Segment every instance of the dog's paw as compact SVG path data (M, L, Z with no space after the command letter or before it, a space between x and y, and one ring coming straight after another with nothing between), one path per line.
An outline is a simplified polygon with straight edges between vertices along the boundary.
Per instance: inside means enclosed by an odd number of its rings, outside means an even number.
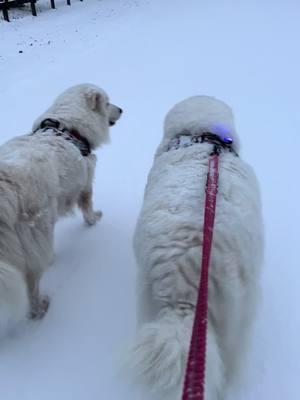
M48 310L50 304L50 300L48 296L44 295L46 296L41 296L39 300L39 303L33 306L30 312L30 319L37 320L41 319L44 317Z
M87 224L91 226L97 224L95 223L101 219L103 214L102 213L101 211L94 211L96 212L89 213L84 215L84 219L86 223Z

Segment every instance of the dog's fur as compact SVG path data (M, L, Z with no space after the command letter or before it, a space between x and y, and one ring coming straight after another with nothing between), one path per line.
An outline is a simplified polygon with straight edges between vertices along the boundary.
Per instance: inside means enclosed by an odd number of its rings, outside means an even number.
M39 297L39 281L43 272L53 260L53 232L55 223L59 217L65 215L78 205L82 211L86 224L93 225L101 216L101 212L94 212L92 204L92 183L96 159L94 153L84 157L75 145L50 131L42 134L25 135L15 138L0 147L0 335L9 326L29 316L36 318L42 317L48 306L48 299ZM122 109L109 103L107 94L101 89L91 84L82 84L70 88L60 95L49 109L37 119L33 126L33 131L38 130L45 119L52 118L59 122L61 127L70 131L75 130L88 141L92 150L109 141L109 126L115 123L120 117Z
M144 202L137 224L134 240L134 245L138 268L138 308L139 330L131 360L136 368L139 382L144 382L149 388L158 390L164 399L180 399L196 303L200 270L203 233L203 221L206 179L209 155L213 149L210 143L198 143L188 147L167 151L170 140L183 132L193 134L209 132L218 134L219 126L226 128L234 139L234 149L239 152L239 140L236 133L231 109L221 101L208 96L194 96L179 103L166 115L163 140L158 148L145 191ZM253 171L242 159L229 152L220 154L220 176L209 282L209 312L207 346L206 385L206 400L223 400L225 387L236 376L243 359L243 354L247 346L247 339L259 292L259 279L263 250L263 233L259 187Z

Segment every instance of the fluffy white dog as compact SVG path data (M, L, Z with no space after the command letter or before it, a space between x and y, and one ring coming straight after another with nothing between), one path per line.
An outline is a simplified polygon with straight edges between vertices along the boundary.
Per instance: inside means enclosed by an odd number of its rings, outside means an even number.
M131 360L136 368L139 382L143 381L151 389L157 390L162 394L161 398L180 399L196 304L200 271L203 235L203 223L206 180L209 156L213 148L212 144L199 140L204 133L221 134L227 131L234 141L233 151L223 151L219 161L220 169L219 186L209 282L209 309L206 376L206 400L223 399L226 386L237 375L247 343L247 339L259 292L259 276L263 252L263 233L259 187L253 171L235 152L239 152L239 143L231 110L226 104L212 97L196 96L182 101L169 111L165 119L164 136L158 148L145 191L144 201L135 232L134 244L138 268L138 302L139 332Z
M114 124L120 117L122 110L109 102L107 94L101 89L91 84L82 84L70 88L60 95L49 109L37 119L33 126L32 133L15 138L0 147L0 335L10 325L29 316L33 318L42 318L48 307L48 299L39 297L39 281L42 274L53 259L53 232L55 223L59 217L65 215L78 205L82 211L86 224L93 225L101 216L101 212L94 212L92 204L92 183L96 159L91 151L109 141L109 126Z

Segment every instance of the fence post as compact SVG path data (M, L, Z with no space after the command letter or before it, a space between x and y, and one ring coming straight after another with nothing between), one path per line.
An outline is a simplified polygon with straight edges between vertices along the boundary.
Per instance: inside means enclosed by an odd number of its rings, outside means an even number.
M2 8L4 20L8 22L9 22L8 6L8 0L4 0L4 3L1 8Z
M34 0L30 2L32 14L33 16L37 16L36 7L35 5L36 1L37 0Z

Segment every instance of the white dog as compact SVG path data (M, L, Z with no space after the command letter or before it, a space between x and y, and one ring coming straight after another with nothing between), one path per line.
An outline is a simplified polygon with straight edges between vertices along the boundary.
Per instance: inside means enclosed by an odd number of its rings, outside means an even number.
M139 382L144 382L148 387L162 393L161 399L180 399L196 304L201 262L205 189L209 155L214 145L199 140L204 133L221 134L228 132L234 141L232 152L224 150L219 158L220 170L219 186L209 282L209 309L206 376L206 400L222 400L227 384L237 375L244 351L259 292L259 276L263 251L263 233L259 187L252 169L235 153L239 151L239 142L235 129L231 109L221 101L207 96L195 96L182 101L169 111L165 119L164 136L157 150L153 166L149 174L143 205L136 228L134 244L138 267L138 302L139 332L131 360L136 368Z
M53 232L55 223L59 217L65 215L78 205L82 211L86 224L93 225L101 216L101 212L94 212L92 204L92 183L96 159L91 151L109 141L109 125L113 125L120 117L122 110L118 107L109 103L107 94L95 85L85 84L72 87L59 96L48 110L35 121L32 133L15 138L0 147L0 334L11 324L23 319L28 315L34 318L42 318L48 307L48 299L39 297L39 279L53 258Z

